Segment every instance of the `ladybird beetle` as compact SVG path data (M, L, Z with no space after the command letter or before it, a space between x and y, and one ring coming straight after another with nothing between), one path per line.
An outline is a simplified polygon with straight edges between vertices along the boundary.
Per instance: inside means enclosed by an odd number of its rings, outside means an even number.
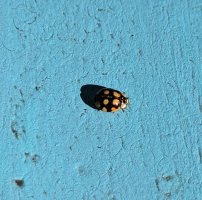
M101 110L105 112L115 112L121 109L122 109L123 112L126 107L127 107L128 103L129 102L127 97L125 97L125 95L119 91L112 89L108 88L104 88L104 89L99 90L95 97L95 105L99 111L100 110Z

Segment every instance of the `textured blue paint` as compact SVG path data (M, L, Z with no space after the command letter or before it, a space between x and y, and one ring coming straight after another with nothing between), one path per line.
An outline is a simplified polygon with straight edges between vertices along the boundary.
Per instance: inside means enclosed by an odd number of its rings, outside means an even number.
M55 1L45 0L9 0L0 2L0 81L1 85L0 102L0 155L1 159L0 170L0 200L27 200L31 199L40 200L62 200L66 199L75 200L139 200L164 199L197 200L202 199L202 48L202 2L198 0L143 0L97 1L83 0L73 1L59 0ZM80 88L85 84L95 84L113 88L126 92L131 102L129 109L125 113L119 112L115 114L98 112L85 104L80 97ZM14 183L14 179L24 179L24 185L20 188Z

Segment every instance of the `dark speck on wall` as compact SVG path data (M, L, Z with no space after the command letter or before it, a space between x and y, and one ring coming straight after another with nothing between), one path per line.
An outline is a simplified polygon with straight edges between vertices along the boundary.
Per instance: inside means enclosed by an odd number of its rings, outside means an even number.
M162 178L166 181L169 181L173 179L173 176L167 175L169 176L165 176Z
M165 193L164 192L164 196L167 198L171 197L171 193L169 192Z
M155 184L158 191L160 191L159 184L159 180L157 179L155 179Z
M37 163L38 159L39 161L40 156L36 154L32 155L31 158L32 162Z
M30 155L29 152L26 152L23 154L27 157Z
M38 91L40 90L41 86L35 86L35 90Z
M24 180L22 179L15 179L15 183L18 187L22 187L24 184Z
M17 140L19 138L18 134L19 136L19 134L16 128L17 122L12 122L11 125L11 130Z
M26 162L28 158L29 159L35 164L39 161L40 157L38 154L33 154L32 156L29 152L25 152L24 154L26 158Z

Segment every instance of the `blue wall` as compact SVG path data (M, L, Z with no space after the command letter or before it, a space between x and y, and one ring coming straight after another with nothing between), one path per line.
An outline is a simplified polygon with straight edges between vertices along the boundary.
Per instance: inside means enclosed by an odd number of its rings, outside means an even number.
M150 200L161 199L202 200L202 44L202 2L198 0L146 0L94 1L86 0L70 1L60 0L54 1L46 0L9 0L0 2L0 79L1 87L0 100L1 104L0 109L0 200L7 200L55 200ZM86 84L94 84L114 88L125 92L130 99L130 105L126 112L109 113L99 112L85 104L80 97L80 88ZM16 186L15 179L22 179L25 183L21 186Z

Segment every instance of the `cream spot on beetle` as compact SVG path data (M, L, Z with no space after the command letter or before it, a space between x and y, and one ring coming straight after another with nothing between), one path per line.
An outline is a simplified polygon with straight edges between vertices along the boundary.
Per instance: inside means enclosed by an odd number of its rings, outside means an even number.
M102 111L107 112L107 110L105 106L104 108L103 106Z
M127 104L122 103L121 106L122 109L125 109L127 105Z
M112 107L111 110L111 112L115 112L119 110L118 108Z
M120 101L118 99L114 99L112 102L113 105L118 106L120 105Z
M114 90L113 95L117 98L118 98L122 95L121 94L115 91Z
M110 102L109 101L108 99L104 99L103 104L106 105Z
M107 95L109 94L109 90L104 90L104 94Z

